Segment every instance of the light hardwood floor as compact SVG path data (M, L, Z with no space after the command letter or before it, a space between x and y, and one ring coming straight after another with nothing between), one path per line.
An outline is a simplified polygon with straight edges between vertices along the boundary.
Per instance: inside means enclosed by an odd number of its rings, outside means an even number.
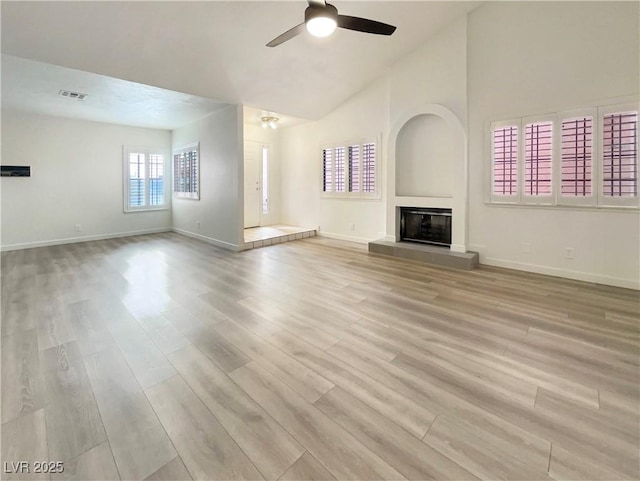
M117 479L264 479L268 480L507 479L606 480L639 478L639 443L640 309L638 292L486 267L469 272L449 270L371 254L362 246L317 237L241 253L227 252L176 234L160 234L3 253L2 260L2 449L3 470L20 461L63 461L64 474L2 474L2 479L106 480Z

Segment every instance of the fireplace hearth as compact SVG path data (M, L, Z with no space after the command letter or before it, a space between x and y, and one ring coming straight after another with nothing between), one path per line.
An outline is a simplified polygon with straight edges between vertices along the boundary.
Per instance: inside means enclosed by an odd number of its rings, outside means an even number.
M400 207L400 239L403 241L415 242L443 246L451 246L451 230L452 210L441 208L422 208Z

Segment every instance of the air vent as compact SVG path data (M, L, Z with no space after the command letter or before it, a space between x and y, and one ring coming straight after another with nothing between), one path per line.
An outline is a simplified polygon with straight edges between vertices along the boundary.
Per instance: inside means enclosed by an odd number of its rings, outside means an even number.
M86 98L88 94L81 93L69 91L67 90L60 90L58 95L72 99L79 100L77 101L82 101Z

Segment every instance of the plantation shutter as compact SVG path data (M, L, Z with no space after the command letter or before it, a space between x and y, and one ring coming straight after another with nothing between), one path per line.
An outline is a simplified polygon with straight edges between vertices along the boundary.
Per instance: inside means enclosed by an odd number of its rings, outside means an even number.
M363 192L368 193L376 193L376 147L375 143L365 143L362 147L362 178Z
M145 184L145 153L130 152L129 155L129 196L128 203L130 207L142 207L146 205Z
M593 118L589 116L584 116L579 118L563 120L561 126L561 195L567 197L592 196L593 142Z
M637 197L638 170L638 111L614 113L604 115L602 127L602 149L603 161L602 165L603 195L611 197Z
M513 196L517 195L517 174L518 152L518 126L511 125L493 129L493 194L497 196Z
M333 160L332 149L323 149L323 192L332 192L333 181L332 176L332 168Z
M552 192L552 160L553 138L553 122L533 122L525 125L525 177L524 181L525 195L532 196L549 196Z

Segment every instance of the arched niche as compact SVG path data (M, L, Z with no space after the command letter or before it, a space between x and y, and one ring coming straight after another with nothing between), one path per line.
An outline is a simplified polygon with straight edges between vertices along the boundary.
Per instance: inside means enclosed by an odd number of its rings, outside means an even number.
M400 206L439 207L447 207L453 210L452 227L452 239L451 250L457 252L466 252L468 235L467 230L468 192L467 181L467 139L464 126L460 120L450 109L438 104L425 104L414 106L401 114L393 121L388 143L387 188L388 193L386 239L399 241L399 227L398 212ZM398 158L398 141L400 141L400 157L406 152L420 147L419 141L415 140L419 133L433 127L433 132L445 130L450 139L450 150L442 153L449 157L448 166L451 182L447 190L451 194L444 196L424 191L418 195L407 195L397 191L398 181L396 177ZM400 159L400 166L405 161ZM441 161L436 160L432 166Z
M453 136L451 128L442 117L431 114L425 114L414 117L402 126L396 141L396 196L453 197Z

